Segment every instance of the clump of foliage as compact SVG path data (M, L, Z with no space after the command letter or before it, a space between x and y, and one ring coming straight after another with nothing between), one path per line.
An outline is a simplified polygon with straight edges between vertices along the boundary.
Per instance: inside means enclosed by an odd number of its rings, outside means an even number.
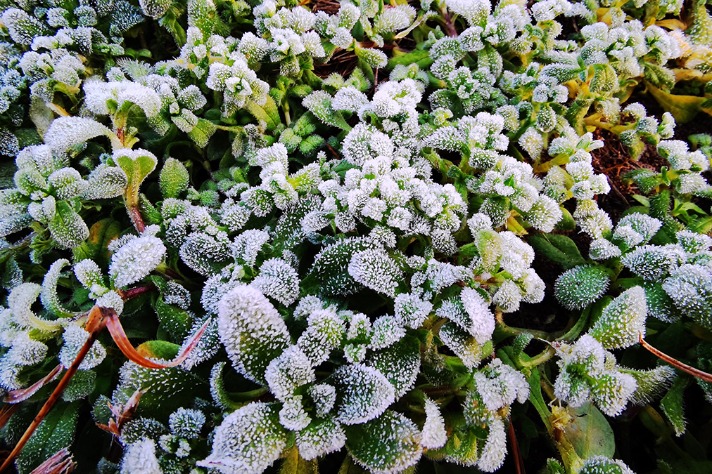
M636 470L703 472L711 470L708 426L685 416L685 403L709 415L712 393L712 283L711 136L675 134L676 125L712 116L712 20L705 0L680 1L470 0L317 0L0 0L0 269L0 394L0 434L18 471L132 473L345 472L439 472L519 470L525 458L529 469L552 473L627 473ZM634 193L613 209L602 204L612 188L598 161L610 143L621 143Z

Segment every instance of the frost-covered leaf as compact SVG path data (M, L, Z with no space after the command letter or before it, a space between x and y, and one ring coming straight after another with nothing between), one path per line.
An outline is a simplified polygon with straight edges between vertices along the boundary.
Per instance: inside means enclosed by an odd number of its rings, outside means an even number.
M60 201L56 203L56 212L50 221L48 227L53 237L62 248L70 249L78 246L89 237L89 229L84 221L78 213L65 201Z
M274 404L255 402L249 404L227 416L216 430L210 456L204 460L198 462L198 466L215 469L224 474L231 474L239 472L262 472L274 463L287 445L288 433L279 423L278 406Z
M351 425L361 424L380 415L394 402L395 390L393 386L385 376L377 369L359 364L341 366L334 373L334 383L337 389L337 420L344 424Z
M218 325L220 338L235 368L247 378L261 384L266 384L265 371L272 360L282 353L290 344L290 335L284 322L274 307L259 290L248 286L240 285L229 291L220 301L218 308Z
M375 473L383 473L400 472L417 463L421 456L422 449L419 443L420 433L416 425L402 414L392 411L386 411L383 415L366 423L347 427L347 438L346 445L350 455L359 464Z
M374 352L369 358L367 364L375 368L389 380L395 389L395 399L398 399L407 393L413 386L420 371L420 345L418 340L413 337L405 337L388 348Z
M166 253L166 248L161 239L153 235L142 235L142 236L132 239L123 245L113 254L109 269L109 273L116 288L123 288L139 281L145 277L161 263Z
M181 193L187 189L189 184L189 176L188 171L186 168L180 161L173 158L167 158L160 173L159 180L161 191L164 198L176 198Z
M62 403L51 411L44 419L26 445L16 462L19 472L27 473L58 451L72 444L75 436L75 431L79 413L79 402Z
M312 421L309 426L299 431L296 435L296 443L301 457L307 460L316 459L327 454L341 450L346 442L346 435L341 425L332 418L316 419Z
M637 343L640 335L645 336L647 310L645 292L642 287L636 286L624 292L613 300L606 308L590 330L589 334L601 342L605 348L611 349L628 347Z
M113 148L120 148L121 145L116 136L107 127L92 119L80 117L59 117L52 122L44 137L45 143L55 150L61 152L66 151L76 145L80 145L95 137L102 136L106 136L111 140Z
M610 279L605 269L599 266L587 265L581 265L568 270L558 277L555 286L555 292L557 300L565 307L569 309L583 309L601 297L608 287Z
M348 273L357 282L380 293L393 297L395 294L396 289L403 278L403 273L396 262L391 258L385 250L379 249L368 249L353 254L348 266Z

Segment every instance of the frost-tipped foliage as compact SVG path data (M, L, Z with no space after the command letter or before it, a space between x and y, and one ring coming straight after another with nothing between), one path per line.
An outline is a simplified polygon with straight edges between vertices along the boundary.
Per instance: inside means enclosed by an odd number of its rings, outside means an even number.
M642 425L669 443L657 464L675 468L702 425L682 408L698 388L711 401L709 382L692 383L682 370L712 370L705 331L712 328L709 158L712 140L702 133L684 140L690 120L702 125L710 112L710 16L704 1L614 2L441 0L437 2L319 1L17 0L0 11L0 173L0 387L9 408L2 410L2 445L12 446L57 383L47 371L72 364L87 339L96 341L15 465L26 473L67 445L85 470L165 473L357 470L392 473L458 464L484 472L506 469L509 439L520 439L521 451L557 457L546 464L550 472L628 472L612 455L622 452L630 465L640 465L640 437L631 432L629 449L614 449L620 426L599 415L617 416L632 402L625 418L632 428L659 412L664 419ZM87 457L84 433L96 424L113 434L123 451L104 443ZM159 371L123 361L121 351L132 360L186 358L176 367ZM667 421L677 434L689 432L682 450L670 444ZM665 364L653 362L654 347L665 353ZM647 334L643 347L630 347Z
M604 310L588 333L601 342L606 349L613 349L627 347L638 342L638 338L645 335L645 323L647 312L645 293L642 287L634 287L624 292L613 300Z
M262 472L276 461L287 444L287 433L278 422L277 408L274 404L260 403L255 402L247 405L227 416L216 430L211 453L209 457L198 463L202 466L215 469L222 473L245 472Z
M582 309L595 301L605 292L608 287L610 279L604 268L596 266L578 266L565 272L557 279L555 289L557 299L564 306L569 309Z
M227 292L220 301L218 308L218 323L220 338L228 353L236 369L246 377L256 382L264 383L265 371L269 363L283 351L289 344L290 337L284 322L272 305L259 290L248 286L240 285Z

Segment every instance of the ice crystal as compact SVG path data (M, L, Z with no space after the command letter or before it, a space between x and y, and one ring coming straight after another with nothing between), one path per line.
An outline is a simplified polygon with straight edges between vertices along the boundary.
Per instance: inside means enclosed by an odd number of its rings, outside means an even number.
M265 373L265 379L275 397L283 401L293 396L296 389L315 380L315 374L310 360L298 346L291 346L280 355L271 361L267 367Z
M169 416L169 427L174 435L187 439L194 439L198 438L206 420L204 413L199 410L183 408L180 408Z
M341 450L346 442L346 435L341 425L330 418L320 420L315 420L307 427L299 431L296 435L296 443L301 457L307 460L315 459L324 455Z
M489 430L486 441L479 458L477 461L477 467L485 472L493 472L499 469L504 462L506 454L506 433L503 421L498 418L494 418L489 425Z
M436 449L442 447L447 441L447 434L445 424L439 409L437 405L431 400L426 398L425 403L426 420L423 427L422 432L421 444L424 448L431 449Z
M121 474L128 474L136 472L140 472L148 474L162 474L163 470L160 467L158 459L156 455L156 446L154 441L145 437L144 439L133 443L128 446L122 460L121 469Z
M358 282L369 288L389 296L394 296L399 283L402 279L402 272L396 263L384 250L374 249L370 249L355 253L349 262L348 269L349 274Z
M271 297L286 306L290 305L299 297L299 277L297 273L288 263L281 259L271 259L264 262L260 268L260 272L251 284L265 295Z
M607 289L610 281L605 269L596 266L584 265L568 270L558 277L555 286L555 293L558 301L564 306L569 309L582 309L597 300Z

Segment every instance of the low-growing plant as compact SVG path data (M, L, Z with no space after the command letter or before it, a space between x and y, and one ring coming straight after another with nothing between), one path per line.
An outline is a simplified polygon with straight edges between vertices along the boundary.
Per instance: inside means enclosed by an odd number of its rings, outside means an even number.
M179 473L306 472L524 472L524 468L550 473L708 472L712 467L707 421L712 400L712 189L708 183L712 141L704 132L685 137L689 122L699 121L694 131L709 132L712 22L705 0L665 1L377 0L234 0L2 0L0 26L0 212L0 394L0 434L8 450L1 468L23 472ZM614 152L625 178L606 176L603 161ZM685 417L685 404L700 415Z

